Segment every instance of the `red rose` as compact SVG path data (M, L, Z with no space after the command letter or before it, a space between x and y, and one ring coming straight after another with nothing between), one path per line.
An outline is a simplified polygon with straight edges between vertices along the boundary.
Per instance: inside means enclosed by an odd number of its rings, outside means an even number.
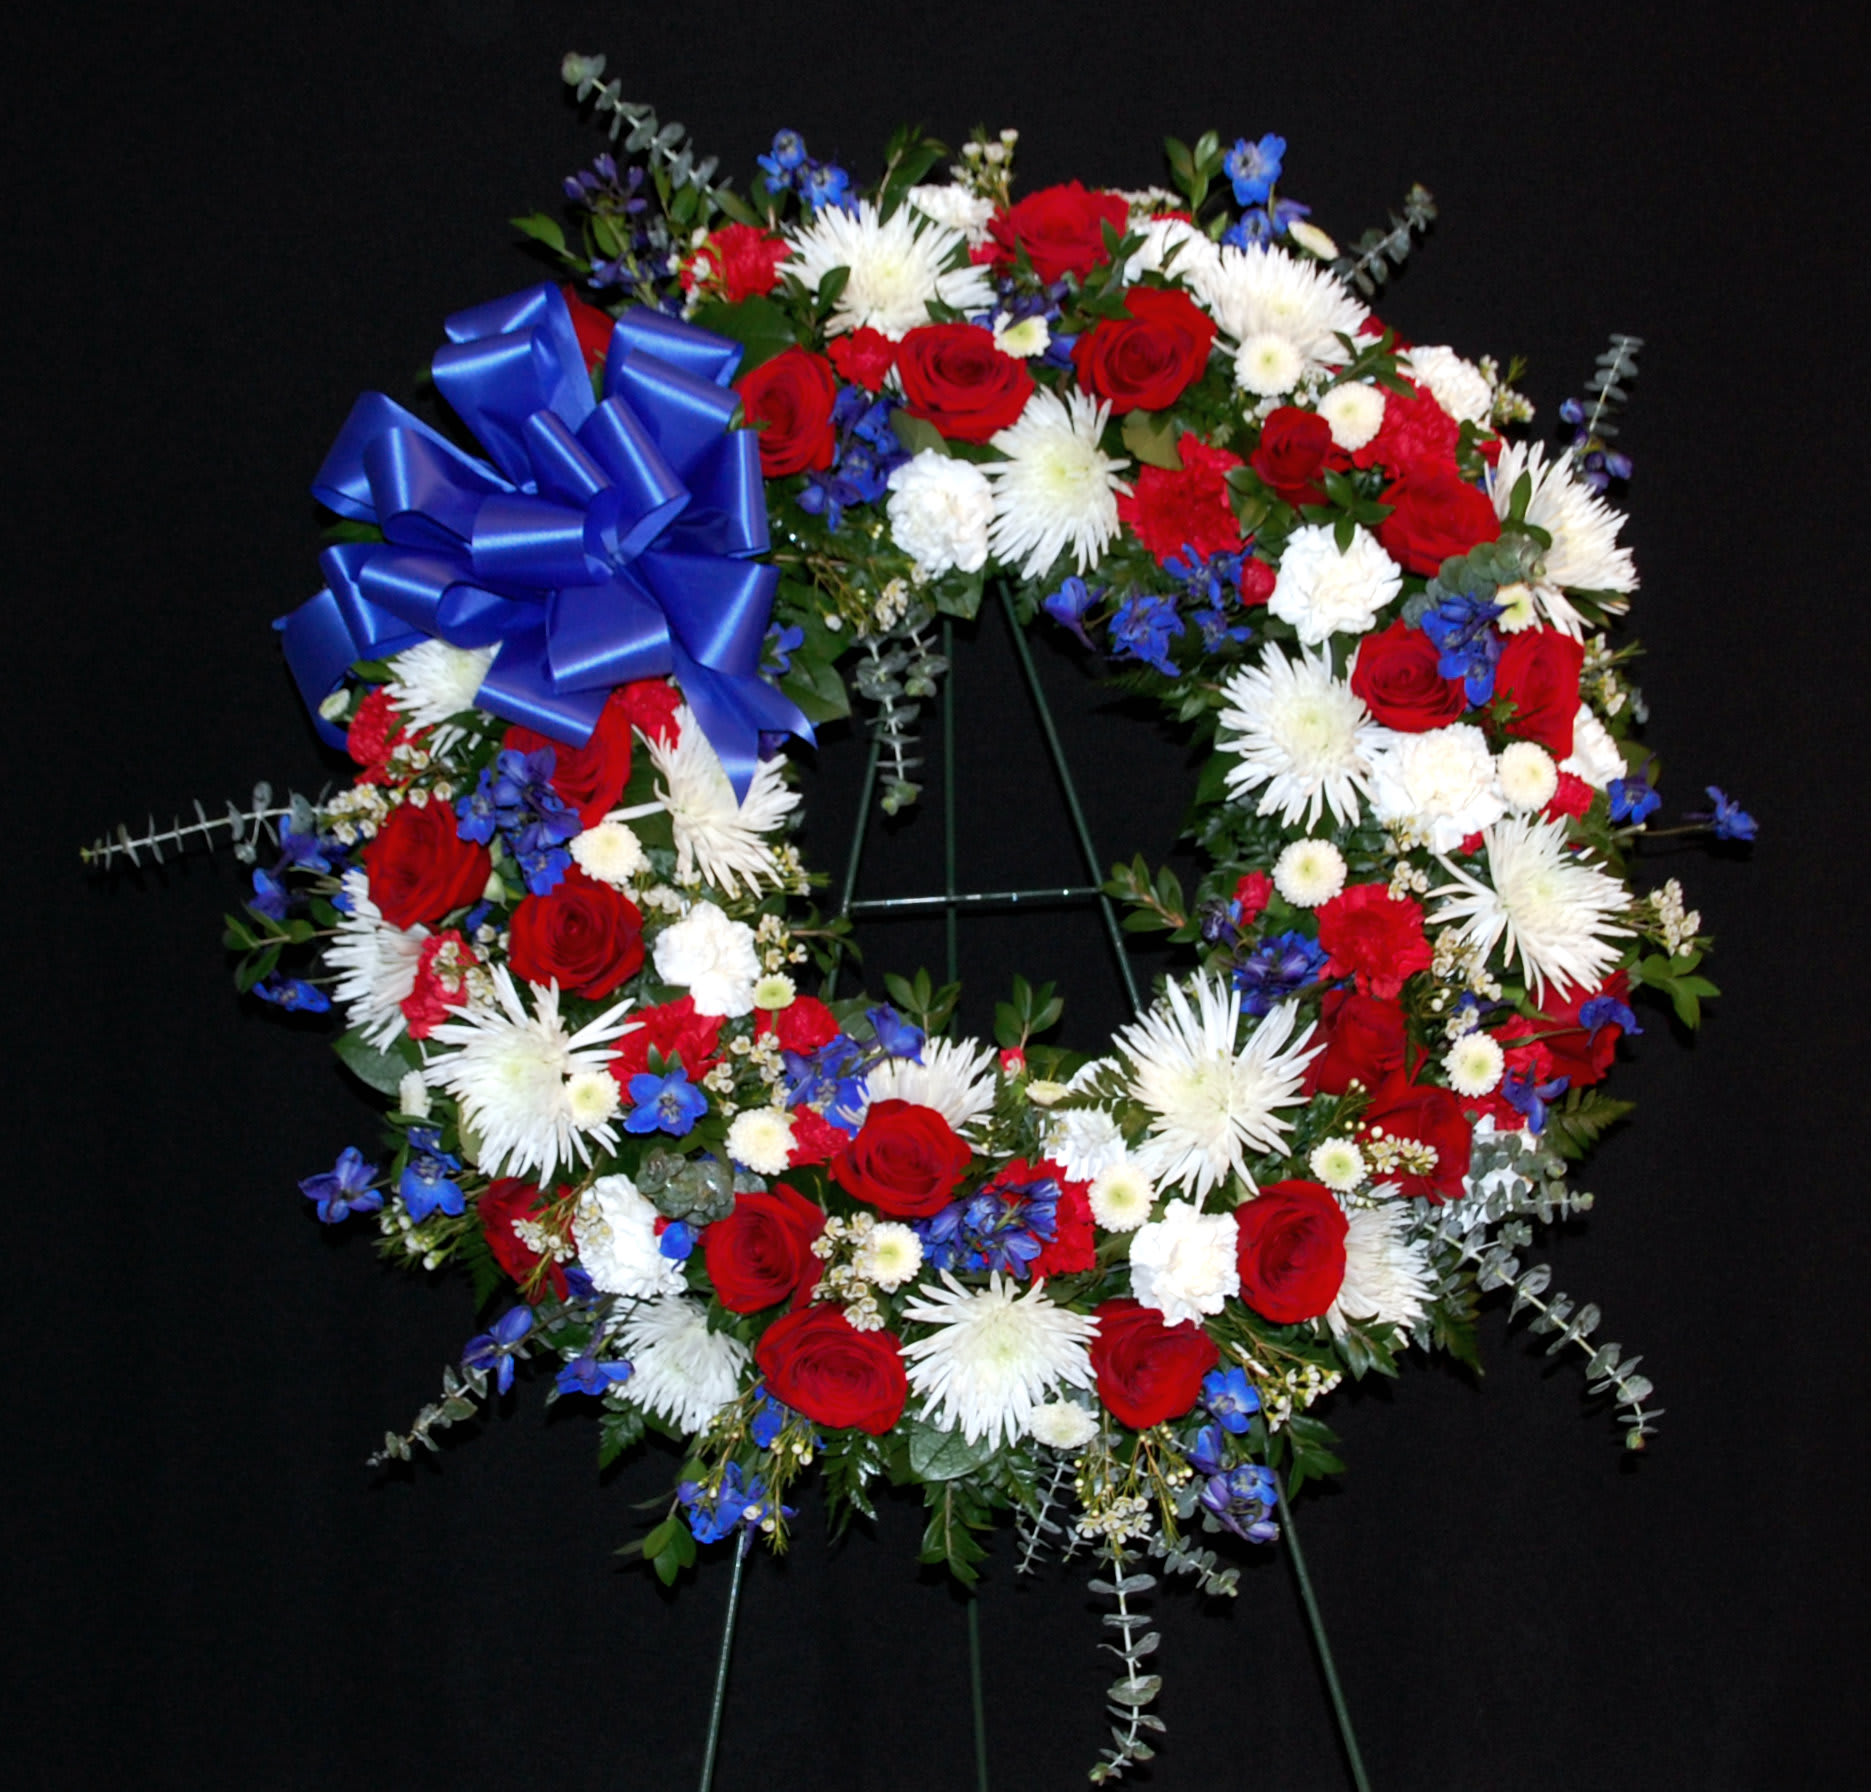
M1349 988L1328 988L1321 1000L1320 1029L1325 1049L1306 1066L1304 1085L1307 1095L1323 1093L1344 1094L1354 1079L1368 1090L1377 1087L1391 1072L1403 1069L1407 1037L1404 1014L1400 1004Z
M1349 685L1377 721L1401 733L1428 732L1458 720L1470 707L1463 681L1447 679L1439 673L1439 651L1424 632L1399 620L1377 634L1366 634L1359 643Z
M904 390L906 413L932 423L945 438L981 444L1017 420L1035 384L1024 362L999 350L989 330L966 322L925 325L908 333L898 346L897 369Z
M1381 1171L1381 1180L1397 1182L1404 1198L1421 1197L1437 1203L1461 1197L1470 1161L1472 1130L1462 1111L1461 1100L1449 1089L1412 1083L1398 1070L1377 1087L1361 1121L1366 1140L1380 1128L1387 1139L1415 1141L1435 1150L1435 1164L1426 1171L1403 1169Z
M1365 446L1351 453L1352 463L1360 469L1382 464L1401 474L1416 467L1452 466L1459 440L1459 426L1441 407L1426 389L1414 388L1411 397L1386 390L1384 416L1378 432Z
M593 828L618 804L631 773L633 741L630 707L622 687L611 692L586 743L575 746L517 725L507 728L502 746L525 754L549 748L555 757L549 783L556 794L578 813L581 829Z
M1297 1323L1323 1315L1336 1297L1345 1273L1348 1222L1336 1199L1323 1185L1305 1180L1290 1180L1264 1186L1257 1197L1235 1209L1242 1299L1256 1312L1277 1324Z
M1537 1040L1549 1054L1552 1075L1569 1077L1571 1088L1588 1087L1602 1080L1614 1062L1616 1044L1625 1029L1615 1021L1602 1024L1594 1031L1587 1031L1580 1023L1580 1008L1597 998L1609 997L1628 1006L1629 980L1626 971L1618 970L1597 990L1578 989L1564 1000L1554 990L1533 1018L1515 1016L1496 1032L1496 1038L1505 1048L1517 1041Z
M1329 424L1315 413L1283 405L1272 412L1263 423L1259 443L1248 463L1277 497L1294 506L1324 502L1322 475L1328 470L1338 470L1348 465L1348 457L1334 445Z
M1242 530L1229 501L1226 473L1242 464L1237 455L1210 446L1191 434L1182 436L1176 446L1183 466L1177 471L1145 465L1136 476L1134 493L1117 497L1118 514L1144 548L1162 564L1182 553L1190 545L1200 556L1239 551L1243 545Z
M563 1267L532 1250L513 1230L514 1221L535 1216L547 1203L538 1187L519 1178L503 1178L492 1183L478 1199L477 1213L486 1244L497 1265L525 1292L528 1300L535 1303L549 1290L560 1301L567 1296L567 1284ZM544 1262L545 1273L527 1292L527 1283Z
M659 744L673 745L680 735L674 716L682 701L680 692L666 679L648 679L624 685L617 694L633 729Z
M571 284L563 284L558 289L565 300L587 370L595 373L606 361L616 321L610 314L586 301Z
M770 1192L737 1194L732 1214L705 1227L703 1241L709 1280L722 1304L736 1313L753 1313L789 1300L796 1307L805 1303L819 1277L820 1263L810 1248L826 1224L824 1211L786 1185L778 1184Z
M1561 761L1573 753L1575 724L1580 702L1580 682L1584 650L1581 642L1552 629L1539 628L1508 636L1496 668L1495 699L1511 701L1514 710L1502 729L1507 735L1536 742Z
M855 1197L897 1218L930 1217L946 1205L971 1162L971 1150L936 1110L896 1099L872 1102L860 1131L831 1163L831 1176Z
M660 1053L666 1063L679 1056L690 1082L698 1082L718 1063L721 1017L697 1015L692 997L686 995L674 1001L637 1010L630 1017L641 1025L621 1038L608 1068L621 1087L627 1089L631 1077L648 1072L648 1056L652 1047Z
M1087 191L1080 182L1039 190L992 219L988 228L997 250L995 261L1003 266L1012 263L1023 249L1040 281L1050 283L1070 273L1081 278L1109 258L1103 234L1108 225L1120 238L1128 227L1129 205L1120 194Z
M1424 934L1422 906L1407 897L1392 898L1385 884L1352 885L1317 910L1319 943L1331 955L1325 972L1332 978L1355 977L1359 991L1388 999L1397 998L1407 975L1430 968L1434 956Z
M824 1163L845 1149L850 1141L847 1133L829 1121L815 1108L801 1105L790 1110L793 1126L793 1141L789 1154L789 1166L796 1167Z
M1203 1377L1219 1363L1219 1351L1203 1329L1191 1321L1165 1326L1161 1314L1128 1297L1104 1301L1095 1311L1099 1331L1088 1347L1100 1401L1122 1423L1138 1431L1188 1413L1200 1394Z
M1129 287L1124 294L1126 317L1101 319L1074 345L1073 360L1081 387L1110 401L1113 413L1168 408L1204 372L1216 330L1212 321L1182 290L1141 287Z
M773 1032L782 1050L790 1051L802 1056L809 1055L834 1038L839 1031L838 1022L824 1003L813 997L800 995L784 1008L776 1011L760 1010L756 1016L756 1033Z
M876 1436L889 1432L901 1415L909 1387L897 1339L887 1331L857 1332L839 1307L821 1304L783 1315L770 1326L756 1346L755 1358L772 1396L815 1422L833 1428L856 1427Z
M739 304L750 298L768 295L778 283L780 266L792 252L784 240L748 224L731 223L715 231L682 265L681 278L685 291L718 297L730 304Z
M643 964L642 915L634 904L613 887L592 878L574 864L551 892L525 897L512 914L509 953L511 968L530 982L543 985L556 981L561 989L595 1001L611 993Z
M830 417L839 387L832 366L821 356L794 345L751 370L735 382L749 426L759 429L759 450L763 476L774 478L831 465L836 440Z
M1500 524L1491 501L1480 489L1464 480L1452 462L1412 466L1383 491L1381 502L1392 507L1391 514L1377 525L1376 536L1387 553L1407 570L1431 577L1448 558L1466 553L1478 544L1499 538Z
M488 848L458 836L456 815L449 804L432 801L422 806L407 801L393 811L363 852L371 900L390 924L404 929L431 922L480 898L492 869Z
M874 392L881 390L888 374L896 364L897 344L870 326L863 326L853 331L833 338L826 344L826 352L842 380Z

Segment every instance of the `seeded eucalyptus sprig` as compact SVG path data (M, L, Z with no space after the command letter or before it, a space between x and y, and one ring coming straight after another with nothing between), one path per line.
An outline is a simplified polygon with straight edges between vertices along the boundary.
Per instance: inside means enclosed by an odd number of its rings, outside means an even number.
M1412 184L1401 203L1401 212L1391 211L1387 229L1373 227L1365 232L1353 247L1330 265L1338 279L1368 299L1388 281L1393 270L1402 267L1413 247L1413 236L1423 235L1438 213L1431 193L1420 184Z
M174 816L168 829L159 829L152 814L143 833L132 837L125 823L79 852L86 867L106 869L125 859L134 867L142 864L138 853L147 852L156 864L164 863L164 846L179 856L198 844L212 851L220 842L216 837L225 832L238 860L249 865L256 860L258 842L277 840L277 822L291 820L295 832L310 832L313 805L294 793L285 807L274 807L271 784L256 783L247 809L229 801L223 814L210 816L198 798L192 803L197 820L186 824Z

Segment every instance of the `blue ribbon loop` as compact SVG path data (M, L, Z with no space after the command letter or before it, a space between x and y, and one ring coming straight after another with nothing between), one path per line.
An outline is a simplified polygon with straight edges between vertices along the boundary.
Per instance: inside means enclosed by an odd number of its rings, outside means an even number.
M453 315L433 363L435 383L489 457L476 459L381 393L360 396L313 482L314 496L342 517L379 526L384 542L335 546L319 556L326 588L279 622L289 666L325 740L342 747L343 732L316 713L356 660L387 657L427 639L498 652L474 700L480 708L572 745L587 740L610 691L623 683L672 673L741 797L756 771L761 731L813 736L804 714L757 672L779 574L755 559L769 543L756 435L731 428L740 345L658 312L637 308L615 322L600 393L594 394L563 294L545 284Z

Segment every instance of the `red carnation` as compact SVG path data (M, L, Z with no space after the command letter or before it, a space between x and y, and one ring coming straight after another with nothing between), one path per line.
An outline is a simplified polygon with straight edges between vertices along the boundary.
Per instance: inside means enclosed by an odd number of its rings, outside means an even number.
M1356 467L1386 466L1399 474L1421 466L1453 465L1459 440L1459 426L1426 389L1413 386L1411 396L1386 391L1384 416L1377 434L1363 447L1352 452L1351 459Z
M1439 650L1423 631L1399 620L1377 634L1366 634L1359 644L1349 685L1378 722L1401 733L1429 732L1459 719L1470 708L1463 680L1442 677Z
M564 990L594 1001L608 995L643 965L642 914L633 903L614 887L594 879L574 864L558 885L543 895L528 895L516 907L511 921L509 957L513 970L539 986L555 982Z
M1429 577L1449 558L1467 553L1478 544L1498 539L1501 528L1492 503L1480 489L1464 480L1452 462L1415 464L1404 471L1382 494L1382 502L1393 508L1375 530L1380 546L1407 570Z
M1306 1180L1290 1180L1264 1186L1257 1197L1235 1209L1242 1300L1257 1313L1278 1324L1293 1324L1321 1316L1330 1307L1342 1284L1346 1262L1347 1217L1325 1186Z
M1324 502L1325 493L1321 482L1324 472L1341 470L1349 464L1347 455L1335 446L1329 424L1315 413L1290 406L1277 407L1263 422L1260 441L1248 463L1275 495L1294 507Z
M1405 1165L1381 1170L1381 1180L1398 1183L1403 1198L1423 1198L1437 1203L1461 1197L1470 1162L1472 1130L1462 1110L1461 1100L1447 1088L1411 1083L1402 1071L1396 1071L1376 1088L1362 1118L1362 1135L1368 1142L1380 1130L1386 1140L1414 1141L1433 1149L1435 1164L1426 1170L1411 1170Z
M1037 1279L1084 1272L1096 1266L1096 1241L1087 1183L1068 1180L1062 1166L1050 1159L1031 1164L1022 1159L1010 1163L985 1186L983 1192L993 1191L1004 1185L1014 1188L1048 1177L1057 1184L1061 1194L1055 1206L1055 1233L1029 1265L1029 1275Z
M1407 897L1392 897L1384 884L1352 885L1318 909L1318 940L1330 956L1325 972L1332 977L1355 977L1359 991L1389 999L1397 998L1408 975L1429 968L1434 957L1425 936L1421 905Z
M735 382L749 426L759 429L759 450L763 476L774 478L831 465L836 437L830 418L838 390L838 381L829 361L805 348L792 346L751 370Z
M849 1135L828 1120L816 1109L803 1105L790 1110L793 1127L793 1142L789 1154L789 1166L796 1167L825 1163L846 1148L850 1141Z
M1088 1350L1101 1403L1122 1423L1138 1431L1187 1414L1200 1394L1203 1377L1219 1363L1218 1349L1202 1328L1190 1321L1166 1326L1160 1313L1128 1297L1107 1300L1094 1310L1099 1329Z
M586 743L576 746L515 724L506 730L501 745L525 754L548 748L555 756L549 781L554 792L578 813L581 829L591 829L617 805L630 778L633 746L631 708L623 688L611 692Z
M496 1263L524 1291L529 1302L539 1301L548 1290L560 1301L567 1296L567 1283L562 1265L544 1257L521 1240L514 1230L514 1221L536 1217L548 1203L540 1188L519 1178L502 1178L492 1183L477 1201L477 1214L486 1244ZM528 1289L528 1282L544 1263L544 1275ZM562 1188L559 1192L561 1199L571 1192Z
M1552 629L1540 628L1509 635L1496 667L1495 700L1511 703L1512 710L1502 729L1508 736L1535 741L1560 761L1570 756L1574 745L1574 728L1580 704L1580 682L1584 652L1581 642Z
M1100 319L1073 347L1073 360L1081 387L1109 401L1115 415L1137 410L1153 411L1167 408L1204 373L1215 333L1214 322L1181 290L1132 286L1124 292L1125 317Z
M1548 820L1582 816L1588 813L1596 792L1589 782L1573 773L1559 770L1556 793L1546 806L1544 814Z
M1018 419L1035 384L1024 362L997 348L991 331L972 323L942 323L911 330L898 345L897 370L904 390L906 414L930 422L945 438L981 444Z
M399 1003L411 1037L426 1040L448 1015L450 1009L464 1004L468 998L466 972L480 962L457 929L432 935L423 941L411 994Z
M784 1008L776 1011L760 1010L756 1016L756 1034L773 1033L782 1049L803 1056L811 1054L834 1038L840 1030L836 1019L824 1003L811 996L799 995Z
M1274 893L1274 887L1271 876L1259 870L1245 874L1238 879L1233 899L1240 909L1238 924L1242 930L1250 927L1267 907Z
M648 679L625 685L619 692L625 712L634 730L663 745L674 745L680 734L674 715L682 700L680 692L667 679Z
M784 240L748 224L732 223L715 231L682 265L681 278L685 291L723 299L730 304L740 304L749 298L767 296L779 282L779 268L792 251Z
M826 1217L821 1209L787 1185L779 1184L769 1191L737 1194L732 1213L705 1228L703 1240L709 1280L722 1304L736 1313L754 1313L788 1300L795 1308L806 1303L819 1277L820 1263L810 1248L823 1229Z
M403 736L403 718L384 687L376 687L367 694L349 724L346 739L346 750L353 762L368 769L359 783L379 783L385 781L385 766L393 748Z
M608 1068L621 1087L627 1088L631 1077L648 1072L648 1055L653 1048L660 1053L666 1065L679 1056L690 1082L698 1082L719 1062L720 1017L697 1015L692 997L685 995L676 1000L634 1011L630 1019L641 1024L621 1038Z
M896 1218L930 1217L945 1206L971 1163L971 1150L936 1110L896 1099L872 1102L859 1132L831 1164L831 1174L850 1194Z
M1370 1090L1404 1065L1407 1037L1405 1018L1401 1004L1349 988L1329 988L1321 998L1320 1031L1325 1048L1306 1065L1304 1086L1308 1096L1322 1092L1335 1095L1344 1094L1354 1079Z
M1227 450L1209 446L1193 435L1183 435L1176 446L1183 465L1179 471L1144 465L1136 478L1134 493L1117 497L1118 516L1161 565L1192 546L1200 557L1239 551L1243 546L1243 533L1229 501L1226 474L1243 463Z
M456 815L449 804L432 801L420 806L411 800L395 808L363 851L370 899L389 923L403 929L433 922L481 897L492 868L488 848L458 836Z
M1023 250L1040 282L1050 283L1072 273L1081 279L1109 258L1104 235L1107 225L1120 239L1128 226L1129 205L1120 194L1089 191L1078 181L1037 191L992 219L989 227L996 251L993 259L1001 266L1010 265Z
M876 1436L890 1432L901 1415L909 1391L898 1340L888 1331L861 1332L852 1327L839 1306L818 1305L785 1314L770 1326L755 1348L755 1358L771 1394L809 1419L832 1428L855 1427Z
M840 376L846 382L873 392L881 390L888 374L896 364L897 344L870 326L862 326L854 331L834 337L826 344L826 353Z

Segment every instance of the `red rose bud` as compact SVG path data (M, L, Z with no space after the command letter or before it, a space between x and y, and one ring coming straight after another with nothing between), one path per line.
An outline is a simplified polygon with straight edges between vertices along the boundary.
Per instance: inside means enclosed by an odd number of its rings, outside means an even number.
M897 1338L885 1331L859 1332L851 1326L840 1307L819 1304L783 1315L770 1326L755 1348L755 1360L773 1397L819 1424L835 1429L856 1428L877 1436L889 1432L900 1418L909 1390Z
M936 1110L896 1099L872 1102L860 1131L831 1163L831 1176L853 1196L899 1219L931 1217L947 1204L971 1162L971 1150Z
M1366 635L1359 644L1349 684L1377 722L1401 733L1430 732L1457 720L1470 708L1463 680L1445 678L1439 673L1439 650L1423 631L1397 620L1379 634Z
M1573 750L1584 650L1581 642L1554 630L1543 628L1517 632L1506 639L1496 668L1495 701L1509 701L1513 707L1502 729L1509 736L1532 741L1547 749L1557 761L1569 757Z
M1195 1404L1205 1375L1219 1363L1219 1351L1203 1329L1191 1322L1165 1325L1161 1314L1128 1297L1107 1300L1094 1311L1099 1329L1088 1350L1101 1402L1122 1424L1140 1430L1184 1415Z
M1244 875L1238 880L1233 899L1240 909L1239 924L1243 929L1251 926L1266 909L1275 890L1271 877L1266 872L1256 871Z
M1240 576L1241 601L1245 607L1263 606L1268 602L1277 583L1277 572L1268 562L1251 556L1243 560Z
M1321 998L1320 1029L1325 1048L1307 1064L1303 1082L1307 1094L1344 1094L1354 1079L1370 1090L1404 1066L1407 1031L1402 1005L1346 987L1328 989Z
M870 326L863 326L853 331L833 338L826 344L826 352L842 380L872 392L881 391L889 372L896 366L897 344Z
M362 853L372 901L390 924L405 929L435 922L453 910L467 906L481 896L492 868L488 848L458 836L456 815L448 804L433 801L421 806L407 801L394 810Z
M723 1305L738 1313L754 1313L788 1300L796 1307L808 1301L822 1264L810 1249L826 1223L824 1212L787 1185L778 1184L770 1192L738 1194L731 1214L707 1227L702 1235L709 1280Z
M1362 1120L1367 1156L1380 1129L1384 1139L1426 1146L1434 1153L1434 1164L1413 1166L1407 1151L1394 1169L1379 1165L1376 1179L1398 1183L1402 1199L1423 1198L1437 1203L1461 1197L1471 1157L1472 1129L1463 1113L1460 1098L1447 1088L1409 1083L1402 1071L1393 1072L1374 1092Z
M748 372L735 382L749 426L759 429L759 449L763 476L773 478L830 466L836 444L831 415L839 385L829 361L803 348L792 346Z
M1035 384L1024 362L999 350L989 330L966 322L925 325L908 333L898 347L897 366L908 415L928 421L947 439L983 443L1018 419Z
M1431 577L1447 558L1464 554L1481 543L1497 540L1501 529L1492 502L1481 490L1463 480L1452 462L1441 465L1413 467L1384 490L1381 501L1393 509L1375 530L1380 545L1408 571Z
M995 247L995 262L1010 265L1023 250L1040 281L1050 283L1070 274L1082 278L1109 259L1104 233L1107 225L1120 239L1128 226L1129 206L1120 194L1088 191L1079 181L1037 191L991 220L989 228Z
M1324 501L1325 493L1320 481L1325 470L1340 470L1349 464L1346 454L1335 447L1329 424L1315 413L1283 405L1272 412L1263 422L1259 444L1249 459L1249 465L1281 500L1296 507Z
M999 1067L1004 1077L1016 1078L1025 1074L1027 1066L1024 1052L1018 1049L1010 1048L999 1051Z
M1157 411L1172 405L1205 371L1216 326L1183 291L1173 289L1131 287L1124 294L1126 317L1102 319L1074 345L1073 360L1081 387L1109 401L1114 415L1136 410Z
M511 967L530 982L543 985L556 981L561 989L593 1001L608 995L643 965L642 915L633 903L613 887L593 879L574 864L551 892L525 897L512 914L509 953Z
M1277 1324L1297 1323L1323 1315L1337 1296L1345 1271L1348 1222L1337 1201L1323 1185L1303 1180L1292 1180L1265 1186L1256 1198L1235 1209L1242 1299L1256 1312Z

